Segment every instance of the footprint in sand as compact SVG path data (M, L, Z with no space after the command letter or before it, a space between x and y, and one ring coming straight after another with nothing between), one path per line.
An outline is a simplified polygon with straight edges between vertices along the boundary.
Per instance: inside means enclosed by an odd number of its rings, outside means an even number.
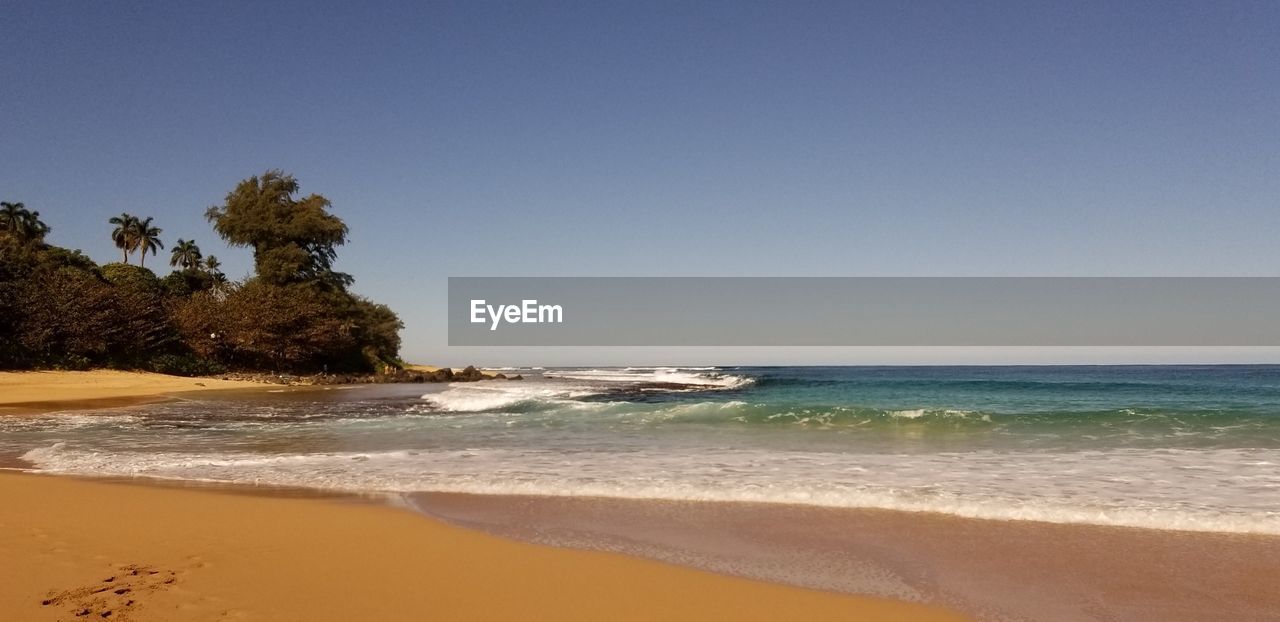
M177 581L177 574L171 570L161 570L148 566L131 564L119 567L116 572L94 584L61 591L52 590L40 604L63 611L58 620L96 620L129 621L147 594L168 589Z

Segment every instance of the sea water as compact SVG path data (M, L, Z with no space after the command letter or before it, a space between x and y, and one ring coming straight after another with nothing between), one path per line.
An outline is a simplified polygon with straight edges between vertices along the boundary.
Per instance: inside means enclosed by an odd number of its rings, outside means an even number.
M788 503L940 512L969 517L1101 524L1166 529L1280 534L1280 366L791 367L522 369L525 380L433 385L393 385L204 397L110 410L0 418L0 457L18 458L35 471L96 476L130 476L387 493L426 491Z

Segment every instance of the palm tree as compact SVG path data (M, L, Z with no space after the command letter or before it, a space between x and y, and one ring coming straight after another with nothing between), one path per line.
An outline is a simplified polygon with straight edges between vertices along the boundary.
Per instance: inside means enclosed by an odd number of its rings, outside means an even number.
M116 247L122 250L124 263L128 263L129 254L137 248L137 239L135 235L136 225L138 218L125 212L120 215L109 219L109 224L116 225L111 234Z
M189 241L180 238L171 250L170 266L179 266L184 270L195 269L201 266L202 255L198 247L193 240Z
M0 202L0 230L14 236L15 238L20 237L20 232L24 227L27 220L28 211L23 203Z
M154 256L159 248L163 250L164 246L158 236L162 233L161 229L152 225L153 217L148 217L144 219L136 221L134 230L136 237L136 247L140 252L140 265L145 268L145 256L149 250Z
M212 281L213 286L212 288L215 295L222 293L227 281L226 275L220 269L221 263L215 256L211 255L204 259L203 270L208 274Z
M52 230L49 226L40 220L38 211L29 211L27 217L27 230L31 232L31 239L42 240Z
M24 243L41 239L50 231L49 227L39 219L39 212L28 210L23 203L0 202L0 232L4 232L19 242Z

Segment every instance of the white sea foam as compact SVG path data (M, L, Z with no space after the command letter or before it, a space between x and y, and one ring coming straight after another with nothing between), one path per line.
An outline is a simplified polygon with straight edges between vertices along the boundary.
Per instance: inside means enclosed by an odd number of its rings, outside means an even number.
M911 409L909 410L897 410L888 412L889 416L897 418L914 419L922 417L927 413L924 409Z
M442 410L453 412L480 412L501 410L521 406L557 404L571 406L577 403L574 399L598 393L589 388L572 385L555 386L543 383L492 382L488 383L456 384L442 392L424 394L422 399Z
M34 431L44 429L70 430L87 427L104 427L124 425L140 420L136 415L114 414L101 413L97 414L79 414L72 412L56 412L38 416L0 417L0 432Z
M672 368L620 368L604 369L558 370L544 373L543 378L509 382L490 382L452 385L443 392L423 394L422 399L440 410L451 412L487 412L508 409L544 408L554 406L577 409L585 405L577 399L616 390L628 384L642 385L657 383L677 385L691 389L722 389L743 387L753 382L750 378L716 373L713 368L700 368L696 371Z
M954 409L931 410L929 409L906 409L904 410L892 410L885 412L889 417L900 419L918 419L929 416L947 418L954 418L975 417L985 421L990 421L990 415L966 410Z
M423 491L785 503L840 507L939 512L975 518L1100 524L1150 528L1280 535L1280 514L1263 492L1280 486L1280 476L1269 465L1280 460L1280 450L1119 450L1048 454L1033 452L971 452L948 454L860 454L704 449L698 452L634 451L624 453L497 448L340 452L276 455L241 452L103 452L57 443L28 451L23 457L45 472L163 478L310 487L369 492L410 492Z
M719 373L714 367L686 368L656 367L648 368L629 367L625 368L558 370L544 372L543 377L595 382L626 383L657 383L686 385L693 387L740 388L754 383L753 379L743 376Z

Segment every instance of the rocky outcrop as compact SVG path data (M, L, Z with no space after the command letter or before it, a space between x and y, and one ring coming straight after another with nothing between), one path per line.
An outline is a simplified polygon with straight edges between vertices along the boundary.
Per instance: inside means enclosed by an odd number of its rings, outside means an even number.
M215 378L226 380L238 380L286 385L335 385L358 384L464 382L472 382L488 380L522 380L523 376L517 375L509 378L502 374L488 375L472 366L468 366L457 373L449 368L442 368L431 371L408 370L402 369L380 374L327 374L299 375L264 373L230 373L217 376Z
M460 372L453 374L453 380L465 382L477 381L489 379L490 377L481 372L473 366L468 366Z

